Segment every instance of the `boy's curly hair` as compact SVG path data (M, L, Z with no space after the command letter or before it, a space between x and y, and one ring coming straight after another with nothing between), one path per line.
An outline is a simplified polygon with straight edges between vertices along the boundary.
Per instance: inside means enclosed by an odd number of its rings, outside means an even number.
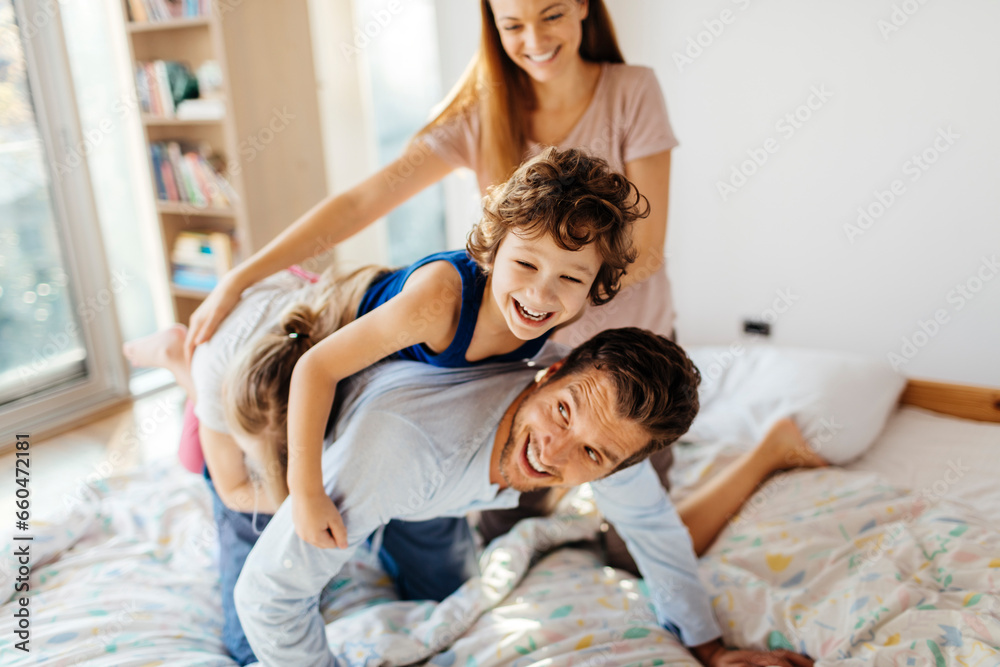
M549 233L560 247L573 251L579 250L588 244L595 243L602 262L589 294L591 303L595 305L606 303L619 291L621 278L637 254L632 239L633 222L650 214L648 201L625 176L613 171L605 160L590 155L578 148L564 151L551 147L521 165L505 183L490 188L484 200L483 217L470 233L466 247L469 254L485 271L493 264L500 244L510 231L530 240Z

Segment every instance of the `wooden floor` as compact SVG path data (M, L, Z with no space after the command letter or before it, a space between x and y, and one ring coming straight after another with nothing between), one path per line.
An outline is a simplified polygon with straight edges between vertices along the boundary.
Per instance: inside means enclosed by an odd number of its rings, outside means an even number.
M32 519L44 519L60 508L68 493L82 484L161 459L177 460L177 451L182 422L185 394L179 387L172 386L135 401L131 405L112 415L45 440L30 442L30 469L31 515ZM14 470L15 455L11 453L0 458L0 507L13 508L15 499Z

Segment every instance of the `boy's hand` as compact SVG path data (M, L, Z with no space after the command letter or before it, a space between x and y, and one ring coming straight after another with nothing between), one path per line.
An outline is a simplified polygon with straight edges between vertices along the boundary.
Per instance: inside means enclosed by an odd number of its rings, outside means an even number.
M321 548L344 548L348 547L347 532L341 516L335 505L325 492L296 495L292 496L293 520L297 535L303 540L314 546Z

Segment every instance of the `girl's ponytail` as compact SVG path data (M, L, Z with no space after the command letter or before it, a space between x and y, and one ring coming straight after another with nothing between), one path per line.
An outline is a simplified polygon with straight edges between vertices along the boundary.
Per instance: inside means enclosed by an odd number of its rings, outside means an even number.
M330 269L306 292L302 300L287 307L274 325L265 333L246 345L229 367L224 383L224 402L227 421L232 429L251 435L263 437L267 441L256 454L264 487L277 506L288 496L287 475L287 407L291 376L295 365L306 352L327 336L354 319L360 301L371 282L387 270L381 267L367 266L346 274Z

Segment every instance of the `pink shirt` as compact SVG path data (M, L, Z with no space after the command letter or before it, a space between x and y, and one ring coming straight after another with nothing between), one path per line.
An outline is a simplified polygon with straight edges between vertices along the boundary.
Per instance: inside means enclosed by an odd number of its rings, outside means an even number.
M672 149L679 144L671 129L663 94L651 68L621 64L603 63L593 98L580 120L558 145L559 149L582 148L608 161L612 168L624 174L626 163ZM599 307L590 307L582 319L558 331L553 338L574 347L602 329L626 326L638 326L666 336L672 335L674 316L669 282L664 267L642 282L622 291L609 303ZM432 130L420 138L436 153L452 166L471 168L477 175L480 191L484 193L491 183L483 168L479 147L480 124L478 114L471 112ZM536 156L544 146L533 142L526 151L525 159ZM632 266L629 271L642 271L642 267Z

